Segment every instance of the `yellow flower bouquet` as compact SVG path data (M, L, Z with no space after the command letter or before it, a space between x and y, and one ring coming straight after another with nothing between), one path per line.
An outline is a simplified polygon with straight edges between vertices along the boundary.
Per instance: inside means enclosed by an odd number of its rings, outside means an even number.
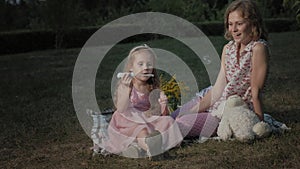
M165 77L162 75L160 75L161 89L162 90L163 90L168 99L169 107L169 108L171 112L175 110L180 106L181 100L181 96L186 94L191 90L182 82L177 82L176 79L176 75L174 75L169 78Z

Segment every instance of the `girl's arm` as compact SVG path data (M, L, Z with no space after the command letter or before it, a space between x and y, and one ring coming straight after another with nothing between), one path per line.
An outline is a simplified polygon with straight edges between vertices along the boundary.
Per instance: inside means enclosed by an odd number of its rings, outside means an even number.
M252 100L255 112L261 121L265 120L264 119L262 107L261 95L261 91L264 85L267 73L267 66L268 52L267 48L264 44L258 43L253 48L252 64L251 81L251 88Z
M130 98L131 87L130 87L132 80L132 76L131 78L128 74L124 76L120 79L120 82L117 89L116 96L116 108L119 112L123 112L124 111L128 108L129 104Z
M195 105L191 110L192 113L196 113L203 112L209 108L212 105L220 98L226 85L225 66L225 54L226 46L223 47L223 48L221 60L221 68L218 75L217 79L214 86L212 88L200 101L199 104Z

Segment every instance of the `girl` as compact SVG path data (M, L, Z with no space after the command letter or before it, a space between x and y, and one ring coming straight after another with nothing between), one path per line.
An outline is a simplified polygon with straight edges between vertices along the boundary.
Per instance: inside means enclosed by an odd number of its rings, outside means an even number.
M149 111L146 115L146 113L151 107L149 99L149 95L155 89L159 89L159 80L155 66L156 56L153 50L147 46L143 45L134 48L130 51L124 71L127 72L120 80L117 86L115 102L116 106L116 110L113 115L108 128L109 140L105 142L105 149L113 153L119 153L123 152L123 155L136 158L140 157L140 155L136 148L138 147L145 151L149 157L159 154L173 147L182 141L182 136L178 127L174 120L168 116L160 116L154 115L149 118ZM162 91L158 96L153 98L159 103L161 108L158 110L160 115L164 115L168 113L167 105L167 98ZM151 103L155 103L154 99Z
M204 92L204 97L199 97L195 100L183 106L182 110L178 110L174 112L173 117L177 117L177 120L182 130L189 127L190 131L182 134L192 136L199 135L203 137L209 137L214 134L218 125L218 119L210 113L217 109L221 102L226 100L230 95L239 95L263 122L264 118L262 107L261 95L268 69L268 58L269 56L267 42L267 34L262 23L262 18L256 5L252 0L238 0L231 3L226 10L224 18L225 26L225 38L230 41L223 47L222 55L221 68L215 84L208 92ZM189 110L189 112L195 112L196 114L181 115L179 111L184 112L185 110Z

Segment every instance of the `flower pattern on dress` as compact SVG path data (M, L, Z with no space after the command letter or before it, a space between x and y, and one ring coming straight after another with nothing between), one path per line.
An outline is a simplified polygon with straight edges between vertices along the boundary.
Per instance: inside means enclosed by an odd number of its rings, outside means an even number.
M257 41L253 41L249 42L241 53L238 63L237 56L237 45L234 41L230 41L226 46L225 51L225 73L227 84L225 88L219 101L213 106L213 110L217 108L222 101L226 100L229 96L234 95L239 95L248 105L250 109L253 109L251 90L251 82L252 61L251 63L253 52L253 48L257 43L261 43L267 46L267 42L261 39Z

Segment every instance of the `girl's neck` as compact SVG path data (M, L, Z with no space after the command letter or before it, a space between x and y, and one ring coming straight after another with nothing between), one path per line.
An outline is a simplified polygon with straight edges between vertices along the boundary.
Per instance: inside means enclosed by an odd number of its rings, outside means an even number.
M133 83L133 87L138 91L144 93L149 93L149 89L150 87L148 83L142 81L134 80Z

